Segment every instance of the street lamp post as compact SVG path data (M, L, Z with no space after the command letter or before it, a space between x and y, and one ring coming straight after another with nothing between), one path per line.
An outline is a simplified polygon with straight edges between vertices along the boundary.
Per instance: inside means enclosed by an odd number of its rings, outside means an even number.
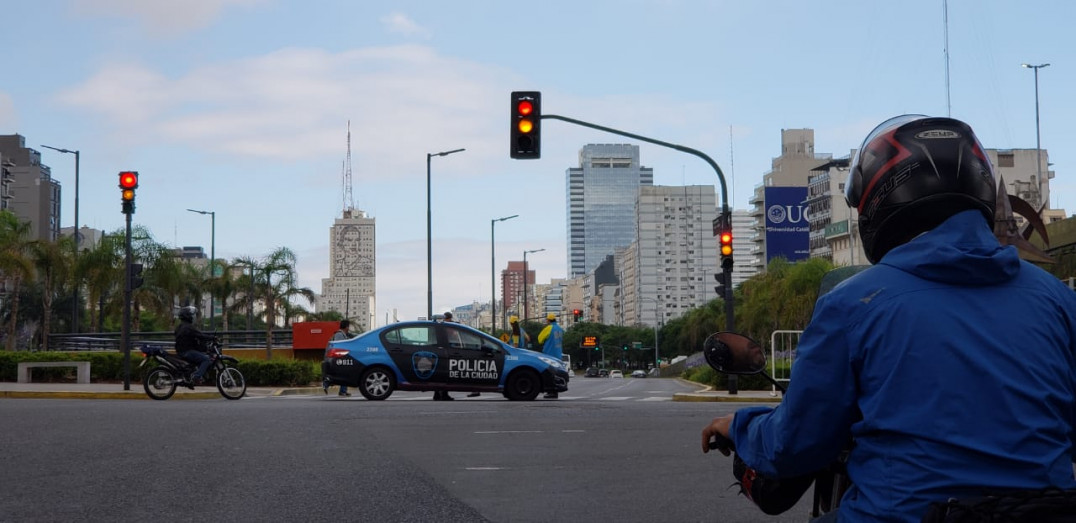
M541 249L531 250L525 250L523 253L523 259L524 263L523 270L523 321L527 321L528 317L528 298L527 291L528 283L527 254L545 251L542 247Z
M496 336L495 332L496 328L496 291L495 268L495 223L501 222L518 217L518 214L505 217L497 218L491 220L491 323L491 327L490 334Z
M210 269L211 279L216 277L215 270L215 211L203 211L187 208L188 211L204 215L211 215L211 252ZM210 293L210 306L209 329L213 331L214 319L214 296L212 290Z
M1038 75L1039 69L1050 66L1049 63L1034 65L1024 63L1021 67L1033 69L1034 75L1035 97L1036 144L1037 158L1036 168L1037 180L1038 184L1039 212L1046 208L1046 202L1043 201L1042 182L1042 175L1041 168L1042 164L1041 157L1040 127L1039 110L1038 81Z
M661 317L660 304L657 299L643 296L641 299L655 302L655 319L654 332L655 340L654 344L655 370L659 370L659 328Z
M80 151L76 150L72 151L64 148L58 148L46 145L41 146L63 153L75 154L75 185L74 208L74 236L75 242L74 251L75 261L77 262L80 247L81 239L79 224L79 177ZM74 288L74 302L72 314L72 332L79 333L79 282L76 281Z
M427 153L427 266L428 288L428 299L427 320L433 320L432 275L432 223L431 200L431 160L433 156L443 156L464 151L464 148L436 153Z

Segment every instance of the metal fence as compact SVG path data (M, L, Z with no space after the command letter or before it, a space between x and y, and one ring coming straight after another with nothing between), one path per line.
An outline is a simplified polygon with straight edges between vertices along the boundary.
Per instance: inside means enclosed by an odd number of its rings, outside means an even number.
M120 351L121 333L110 332L106 333L49 334L49 351ZM218 331L209 333L221 338L223 347L231 349L252 348L266 348L266 331ZM174 344L174 333L169 331L158 332L130 332L131 347L135 349L140 345L145 343L170 346ZM276 348L292 348L292 330L273 330L271 336L272 346Z
M803 330L778 330L771 333L770 344L770 352L771 376L777 381L789 383L791 368L795 359L798 342ZM777 391L775 385L772 392L775 396Z

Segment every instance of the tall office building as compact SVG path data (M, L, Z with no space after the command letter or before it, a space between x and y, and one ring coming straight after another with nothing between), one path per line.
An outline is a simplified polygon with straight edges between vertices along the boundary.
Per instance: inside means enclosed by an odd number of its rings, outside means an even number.
M716 239L713 234L712 223L717 214L715 186L710 185L688 186L657 186L641 188L638 198L638 227L636 260L631 280L621 282L627 296L634 297L634 303L625 303L625 323L631 325L659 325L680 317L692 308L703 305L716 297L714 290L714 274L719 268Z
M59 238L60 224L60 205L61 193L60 184L51 178L51 168L41 163L41 153L25 146L25 137L17 134L12 135L0 135L0 157L3 161L5 172L2 184L6 191L4 195L5 208L13 212L20 220L30 223L30 240L54 241Z
M367 216L364 211L349 208L344 210L341 218L336 218L330 230L330 277L322 280L322 291L316 305L316 311L336 311L355 322L353 332L361 332L373 328L375 324L376 268L375 219Z
M627 144L590 144L583 147L579 154L579 166L567 169L567 224L569 277L575 278L593 270L608 256L614 254L616 249L631 244L636 236L635 206L641 186L653 186L653 169L640 166L638 146Z

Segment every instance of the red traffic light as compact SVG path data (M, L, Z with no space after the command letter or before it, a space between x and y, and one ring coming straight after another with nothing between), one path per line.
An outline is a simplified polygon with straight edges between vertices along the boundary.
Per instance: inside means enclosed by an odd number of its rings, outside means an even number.
M733 252L732 240L733 238L731 231L722 231L719 236L719 247L721 256L726 257L731 256Z
M126 171L119 173L119 187L122 189L136 189L138 186L138 173L133 171Z
M511 95L510 138L510 157L516 159L540 159L541 113L541 93L537 91L513 91Z

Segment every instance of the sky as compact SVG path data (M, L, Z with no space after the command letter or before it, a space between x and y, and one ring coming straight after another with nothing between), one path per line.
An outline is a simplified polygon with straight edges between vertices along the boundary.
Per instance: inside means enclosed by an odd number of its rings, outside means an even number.
M464 147L465 151L430 161L430 202L434 312L491 299L491 242L499 271L531 249L527 259L540 284L567 276L565 172L578 164L579 149L589 143L636 143L656 185L714 185L723 200L716 172L692 155L560 121L543 120L541 160L512 160L508 153L509 96L514 89L542 91L544 111L700 150L717 162L727 180L730 206L742 210L779 153L781 129L814 128L816 153L847 156L876 124L900 113L952 116L970 123L986 148L1036 148L1034 73L1020 64L1051 64L1039 71L1040 137L1057 177L1051 182L1052 206L1076 211L1076 100L1066 94L1076 82L1076 1L948 0L841 0L550 0L519 2L484 0L42 0L1 3L0 48L6 49L0 81L0 134L22 134L62 185L61 227L74 225L74 157L41 147L46 145L80 151L79 224L112 232L124 226L116 180L123 169L140 171L135 223L149 228L155 239L170 246L214 246L216 258L264 257L280 246L297 253L300 284L317 292L329 272L329 228L345 206L342 174L350 121L353 205L377 220L377 323L415 318L427 313L427 154ZM210 217L188 212L189 208L216 212L215 239Z

